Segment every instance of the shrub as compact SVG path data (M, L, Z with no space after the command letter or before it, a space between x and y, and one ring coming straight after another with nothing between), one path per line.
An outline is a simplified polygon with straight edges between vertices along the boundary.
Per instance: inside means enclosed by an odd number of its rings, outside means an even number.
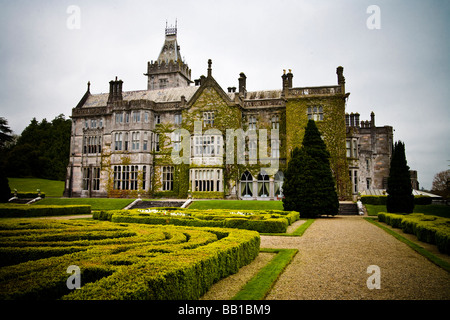
M211 192L213 191L205 192L196 191L192 192L192 198L195 199L224 199L224 193L222 192Z
M126 223L130 222L135 223L171 225L202 227L219 227L244 229L257 231L263 233L285 233L288 226L299 219L299 213L294 211L266 210L246 210L242 212L234 210L221 209L209 210L186 209L176 208L154 208L146 210L118 210L94 213L94 219L105 220L120 223Z
M382 213L378 213L378 220L390 225L395 228L401 228L403 232L413 234L417 237L418 240L432 244L436 244L440 252L450 254L450 219L436 216L426 215L418 213L405 215Z
M386 205L386 202L387 196L376 196L362 195L361 197L361 201L363 204L376 205Z
M414 204L417 205L431 205L432 203L432 198L428 196L417 195L419 196L414 196Z
M378 196L362 195L361 197L361 201L363 204L376 205L386 205L387 201L387 196ZM414 204L417 205L430 205L432 202L432 198L428 196L422 196L418 195L420 196L414 196Z
M259 253L260 239L258 233L246 230L215 228L200 228L169 226L154 226L138 224L114 224L98 221L40 221L28 219L11 219L0 222L0 228L7 231L2 234L2 243L7 244L23 251L30 250L29 259L22 259L20 264L10 265L0 269L0 299L41 299L128 300L149 299L153 300L176 299L180 300L197 299L203 295L213 283L229 275L237 272L239 268L251 262ZM81 271L81 289L71 291L66 288L66 281L69 276L66 272L68 265L78 265ZM71 234L75 237L88 233L97 240L68 240L66 236ZM37 247L43 237L58 235L62 236ZM45 259L39 259L38 254L30 252L39 249L46 253ZM78 252L63 252L69 248L79 248ZM16 240L24 237L23 241Z
M91 213L91 205L70 205L64 206L42 205L30 205L10 204L0 205L0 217L28 217L49 216L70 215L87 214Z
M309 120L306 127L301 149L297 147L291 152L291 158L288 163L283 186L284 197L283 204L285 210L300 212L302 217L313 218L322 214L331 215L335 215L338 213L339 203L334 180L330 166L330 155L315 123L313 120Z
M386 203L387 211L391 213L412 213L414 208L414 197L412 194L412 189L410 177L409 167L407 164L405 152L405 145L400 141L396 142L394 147L390 165L390 170L388 179L387 192L388 194Z

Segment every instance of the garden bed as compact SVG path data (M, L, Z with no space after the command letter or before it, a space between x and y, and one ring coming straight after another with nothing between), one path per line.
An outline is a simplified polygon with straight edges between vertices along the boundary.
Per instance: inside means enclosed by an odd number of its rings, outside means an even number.
M421 241L437 245L439 252L450 254L450 219L441 217L416 213L407 215L384 213L378 213L378 220L387 224L395 228L401 228L403 232L413 234Z
M232 210L220 209L204 210L173 208L166 208L158 208L135 210L126 210L104 211L94 212L93 219L106 220L119 223L136 223L151 224L174 225L202 227L213 227L234 228L252 230L264 233L285 233L288 226L299 219L299 213L294 211L266 210Z
M5 264L0 270L0 299L79 299L84 300L99 299L103 300L142 299L154 300L173 299L197 299L203 295L213 283L229 275L237 272L239 268L249 263L258 255L260 240L258 233L246 230L215 228L203 228L119 223L115 224L99 221L67 221L24 219L4 219L0 224L0 260ZM68 290L66 283L68 277L67 268L72 265L79 266L81 273L81 288L77 290Z
M76 215L91 214L91 205L66 205L62 206L56 205L38 205L16 204L0 204L0 218L11 217L17 218L30 217L55 216L72 215Z

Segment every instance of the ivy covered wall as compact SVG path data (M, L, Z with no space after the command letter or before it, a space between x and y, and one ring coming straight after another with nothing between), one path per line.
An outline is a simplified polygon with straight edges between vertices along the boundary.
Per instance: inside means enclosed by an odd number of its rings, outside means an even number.
M323 121L316 121L317 126L323 137L330 155L330 163L336 182L336 187L340 200L351 199L351 184L348 173L348 166L346 156L346 147L345 143L346 139L345 112L345 96L340 94L338 95L314 96L302 97L292 97L287 99L286 106L286 142L288 147L286 151L288 161L291 151L296 147L301 147L306 126L308 119L308 107L319 106L323 107Z

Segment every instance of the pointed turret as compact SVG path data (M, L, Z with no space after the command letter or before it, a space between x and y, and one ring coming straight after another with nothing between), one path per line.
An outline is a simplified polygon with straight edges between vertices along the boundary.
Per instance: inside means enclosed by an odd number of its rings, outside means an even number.
M175 87L185 87L192 83L191 78L191 71L188 66L183 60L180 51L180 47L177 42L177 21L174 26L171 26L169 28L166 21L165 36L165 40L157 60L155 61L148 62L148 72L145 74L148 78L148 90L154 90Z

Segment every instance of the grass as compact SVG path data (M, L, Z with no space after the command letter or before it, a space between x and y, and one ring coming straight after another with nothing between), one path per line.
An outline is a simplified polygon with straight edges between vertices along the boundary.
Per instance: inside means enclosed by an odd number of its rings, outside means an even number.
M264 267L231 299L233 300L260 300L264 299L280 275L291 261L298 251L297 249L261 249L260 252L272 252L278 254Z
M36 202L36 205L91 205L91 210L118 210L122 209L135 200L133 199L128 199L106 198L59 198L61 199L53 198L46 198Z
M414 213L422 213L426 215L433 215L443 217L450 218L450 206L442 205L416 205L414 208ZM371 205L367 204L365 206L368 212L369 217L370 216L376 216L380 212L387 212L386 210L386 206L384 205Z
M255 201L247 200L249 201L241 200L204 200L200 201L195 201L188 207L191 209L219 209L256 210L284 210L282 201Z
M450 264L436 256L421 246L414 242L404 237L398 233L388 228L373 218L363 218L366 220L382 229L400 241L406 244L414 250L448 272L450 272Z
M35 178L8 178L10 190L11 189L12 194L16 188L18 192L36 192L37 189L40 189L41 192L44 192L46 197L62 197L63 195L65 182L63 181L51 180Z

